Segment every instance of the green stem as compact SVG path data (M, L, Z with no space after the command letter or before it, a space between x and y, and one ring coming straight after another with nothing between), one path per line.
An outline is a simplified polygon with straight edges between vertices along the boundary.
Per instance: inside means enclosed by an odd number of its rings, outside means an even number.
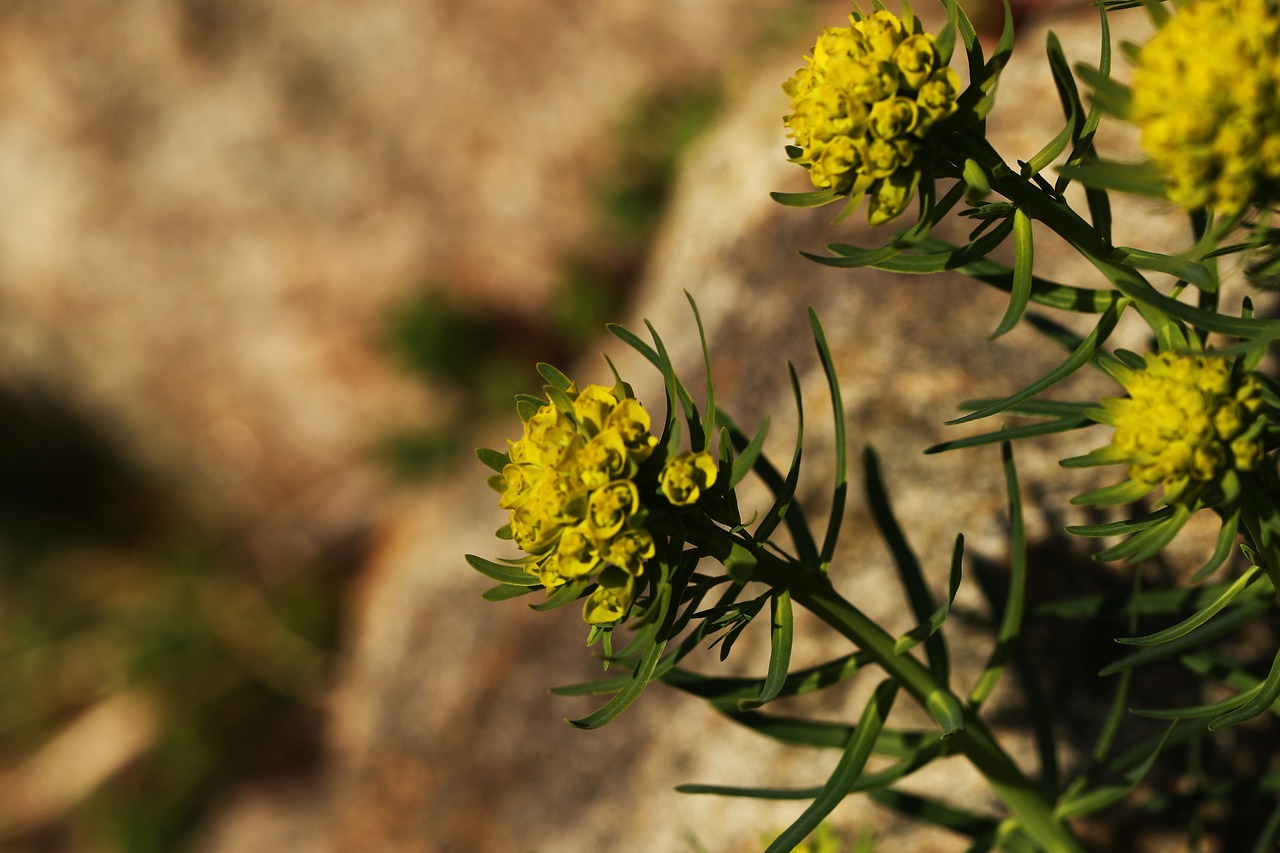
M959 709L964 721L951 736L957 751L965 755L1009 808L1020 825L1047 851L1068 853L1085 850L1062 822L1053 815L1052 803L1046 801L1003 749L974 710L964 705L929 669L910 653L895 653L895 639L858 608L838 594L827 581L797 565L785 562L764 549L750 549L747 544L721 531L708 531L710 535L692 537L712 556L723 561L747 549L756 560L751 579L790 592L794 602L805 607L875 660L893 679L936 717L939 705Z

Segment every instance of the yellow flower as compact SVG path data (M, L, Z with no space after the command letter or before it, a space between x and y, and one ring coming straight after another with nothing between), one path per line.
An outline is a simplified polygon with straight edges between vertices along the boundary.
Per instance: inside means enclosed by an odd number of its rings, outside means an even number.
M655 544L651 534L642 527L623 531L610 540L604 553L604 559L609 563L620 568L634 576L643 575L644 561L655 555Z
M583 389L574 401L574 413L578 422L591 437L597 434L604 428L605 422L619 402L613 390L602 386L592 384Z
M1280 149L1280 17L1267 0L1197 0L1183 7L1142 47L1134 77L1132 117L1140 127L1142 147L1166 178L1168 198L1189 210L1208 206L1225 215L1234 215L1251 203L1276 201L1280 159L1272 155Z
M611 565L603 571L597 581L597 587L587 598L584 604L583 616L587 623L595 625L616 622L625 618L634 598L635 577Z
M1100 452L1111 461L1126 462L1129 479L1153 488L1162 486L1164 503L1190 505L1201 495L1208 484L1219 483L1228 470L1249 471L1260 463L1265 451L1259 435L1264 424L1260 415L1263 403L1260 382L1252 375L1233 377L1228 361L1210 354L1189 355L1168 352L1146 355L1143 369L1112 368L1130 396L1123 398L1104 398L1098 419L1115 427L1110 447Z
M681 506L690 505L696 502L702 493L715 482L719 470L716 461L706 452L685 452L667 461L659 477L659 484L664 495L672 505Z
M601 539L609 539L619 532L627 522L640 508L639 494L634 482L630 480L620 480L609 483L591 493L587 521L595 535Z
M890 220L903 212L919 179L920 165L916 155L933 124L955 112L960 79L951 69L937 67L942 63L933 36L919 32L919 22L913 18L910 25L888 11L880 10L868 17L851 14L849 27L824 29L806 63L782 88L791 99L791 112L784 120L802 154L794 160L805 166L815 187L843 193L866 193L876 202L868 206L868 220L874 225Z

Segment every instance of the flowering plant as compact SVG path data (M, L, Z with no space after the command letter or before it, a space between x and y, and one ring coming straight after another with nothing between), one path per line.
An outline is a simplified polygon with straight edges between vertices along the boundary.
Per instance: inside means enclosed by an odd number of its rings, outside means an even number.
M1001 446L1012 559L1006 595L989 597L998 626L988 661L976 675L952 673L945 631L965 558L958 538L942 596L934 598L891 508L874 451L863 453L867 502L894 558L917 627L895 636L836 591L832 580L848 490L845 421L838 378L818 315L809 318L834 411L834 484L822 534L794 503L804 440L800 429L790 467L779 468L762 452L768 424L745 434L717 404L708 361L706 404L697 406L656 332L649 342L616 325L610 329L662 373L668 409L656 422L616 372L614 385L578 388L560 372L543 364L546 398L518 400L524 434L505 451L479 451L511 520L499 532L525 554L499 563L471 555L472 566L500 583L486 596L496 600L545 589L544 610L582 599L590 636L626 674L559 691L612 697L574 725L594 729L619 715L654 679L701 697L734 721L790 743L839 749L841 758L825 783L803 792L710 785L684 786L695 793L809 800L809 806L768 847L769 853L795 849L845 797L865 791L888 807L970 837L971 849L1082 851L1074 821L1127 800L1163 753L1280 708L1280 651L1265 674L1220 651L1218 640L1275 610L1280 582L1280 384L1261 366L1280 322L1257 315L1249 297L1237 313L1222 311L1223 257L1245 253L1251 282L1274 283L1280 232L1270 225L1280 168L1280 10L1267 0L1190 0L1171 12L1159 3L1143 3L1159 28L1146 46L1130 51L1137 67L1132 89L1112 78L1108 15L1138 2L1102 2L1100 62L1071 69L1052 35L1046 48L1065 123L1043 148L1012 168L986 138L982 127L1014 43L1010 14L990 59L958 2L943 0L948 22L936 38L904 7L901 17L882 7L822 33L801 69L782 87L791 100L789 157L807 170L815 192L773 195L784 205L807 208L846 198L845 216L866 197L871 224L890 223L918 197L916 221L876 247L833 244L814 261L839 268L873 267L898 274L958 273L1009 294L993 338L1025 322L1068 350L1059 367L1001 399L972 401L956 424L1005 415L1031 420L936 445L934 453L992 444ZM1066 469L1123 465L1122 481L1081 493L1074 502L1101 511L1134 504L1129 516L1066 528L1076 536L1114 540L1094 556L1139 567L1162 552L1199 512L1218 516L1218 541L1190 582L1226 577L1193 590L1135 589L1118 604L1077 597L1039 610L1063 618L1093 618L1116 606L1129 615L1129 634L1117 641L1140 649L1105 666L1099 677L1117 676L1113 700L1086 765L1068 782L1057 765L1057 732L1033 670L1022 658L1029 560L1013 442L1101 426L1110 430L1105 445L1061 463ZM1191 245L1175 255L1114 244L1109 198L1118 191L1171 202L1189 210ZM901 779L946 756L963 756L1005 806L999 820L898 791ZM1041 764L1035 776L1021 768L984 718L985 703L1011 664L1018 664ZM854 726L768 714L762 706L838 684L873 666L884 674ZM709 678L681 667L686 655L714 637L724 656L767 605L770 660L760 678ZM1035 272L1033 222L1053 232L1102 274L1108 286L1094 289L1052 280ZM1199 702L1179 707L1129 709L1133 674L1147 665L1172 661ZM804 670L791 671L794 606L807 610L856 650ZM1106 117L1137 123L1147 161L1105 162L1092 143ZM1089 366L1115 380L1116 394L1089 401L1048 398L1063 379ZM886 724L899 691L910 696L933 720L934 730L911 739ZM1133 715L1171 721L1163 734L1116 752L1117 733ZM1149 352L1107 348L1125 314L1137 316L1151 332ZM961 246L931 233L964 199L976 229ZM771 497L765 511L743 517L736 490L753 474ZM1076 335L1033 308L1089 317L1090 331ZM1280 836L1280 809L1256 829L1258 851ZM1152 613L1178 617L1162 630L1138 636L1137 618ZM1197 804L1221 801L1239 789L1204 783ZM970 83L963 89L949 63L954 49L964 49ZM1073 183L1083 186L1086 210L1075 209L1064 192ZM1012 237L1012 267L989 256ZM1273 773L1247 783L1268 792L1280 785ZM612 635L624 626L634 636L615 654ZM896 761L871 771L867 761L876 751ZM1087 110L1076 77L1093 90Z

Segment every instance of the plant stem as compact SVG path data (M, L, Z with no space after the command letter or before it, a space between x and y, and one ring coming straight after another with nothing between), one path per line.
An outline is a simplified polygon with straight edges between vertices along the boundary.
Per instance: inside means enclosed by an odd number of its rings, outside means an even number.
M1062 822L1053 815L1053 808L999 744L975 711L964 704L911 653L896 654L894 638L854 605L838 594L828 581L795 564L789 563L762 549L748 547L747 543L718 530L708 536L693 536L708 554L724 561L737 549L747 547L756 562L751 579L790 592L794 602L804 607L863 650L924 707L933 711L941 702L963 710L963 728L950 735L956 747L986 779L1023 828L1047 851L1067 853L1085 850Z

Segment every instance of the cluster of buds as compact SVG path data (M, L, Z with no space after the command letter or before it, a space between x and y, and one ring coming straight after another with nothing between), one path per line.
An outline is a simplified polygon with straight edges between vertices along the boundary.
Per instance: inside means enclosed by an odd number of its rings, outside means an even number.
M626 618L648 559L655 555L655 540L646 525L648 504L660 489L672 505L691 505L714 481L718 469L709 454L681 454L666 462L655 481L640 476L657 445L649 415L624 384L611 388L591 384L579 392L572 387L554 392L547 403L526 414L521 438L510 443L509 462L491 484L502 494L498 505L510 511L509 531L517 546L529 555L523 565L550 592L571 581L588 580L596 585L584 604L584 618L590 624L613 624Z
M1254 374L1233 375L1229 361L1209 354L1189 355L1165 352L1145 355L1145 368L1135 370L1113 364L1108 367L1130 394L1127 398L1104 398L1096 419L1115 428L1110 446L1095 454L1100 461L1125 462L1130 480L1149 491L1163 485L1164 503L1192 505L1210 484L1220 484L1227 471L1249 471L1260 465L1266 451L1260 434L1265 426L1261 386Z
M868 194L868 222L876 225L894 218L905 208L920 178L919 148L934 124L955 112L960 83L957 73L942 64L933 36L921 32L918 20L912 19L910 24L883 9L865 18L852 14L849 27L825 29L807 62L782 88L791 99L791 112L784 120L801 154L793 160L807 167L814 186L856 196Z
M1208 207L1228 216L1239 212L1252 202L1274 202L1280 171L1280 17L1269 0L1197 0L1179 10L1141 50L1134 78L1132 117L1141 129L1141 145L1165 177L1169 199L1188 209Z

